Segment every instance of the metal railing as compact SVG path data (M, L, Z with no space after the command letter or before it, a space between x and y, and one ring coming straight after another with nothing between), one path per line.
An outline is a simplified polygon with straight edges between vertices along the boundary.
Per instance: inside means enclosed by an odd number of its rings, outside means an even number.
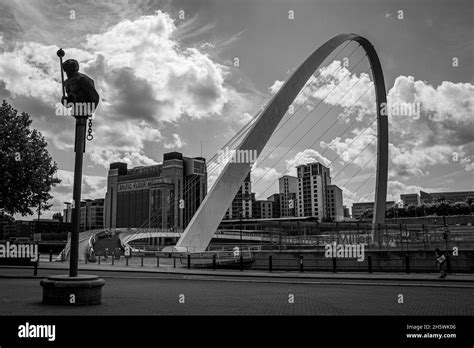
M324 250L307 252L289 251L282 252L245 250L239 251L223 249L198 253L177 253L171 254L158 252L150 253L132 253L130 258L114 251L110 253L97 253L94 262L100 265L134 267L202 268L213 269L227 268L244 270L248 269L273 272L277 271L302 272L358 272L363 273L386 272L421 273L431 273L438 272L436 260L434 251L403 251L399 250L385 251L365 251L359 262L356 256L342 257L326 256ZM474 250L460 250L458 254L447 252L447 260L444 266L448 273L474 273ZM49 262L53 262L52 253L49 258ZM42 258L40 262L47 262L47 258Z

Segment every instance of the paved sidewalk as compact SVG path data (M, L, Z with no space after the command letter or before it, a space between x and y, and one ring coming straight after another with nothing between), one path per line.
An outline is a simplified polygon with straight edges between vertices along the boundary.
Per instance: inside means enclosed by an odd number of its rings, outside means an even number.
M79 264L79 271L104 271L134 273L150 273L169 274L213 276L271 278L318 279L338 279L361 280L382 280L405 281L420 281L435 282L441 284L444 282L453 282L474 283L474 274L461 273L455 274L450 274L444 279L438 279L438 273L416 273L376 272L372 273L350 272L319 272L307 271L303 272L293 271L276 271L272 272L256 270L245 270L243 271L231 269L189 269L178 264L176 268L169 264L162 264L158 267L148 264L142 266L139 264L131 264L127 266L120 264L112 265L110 262L105 264L87 263L89 264ZM38 270L48 270L69 269L69 262L40 262ZM0 268L0 278L15 278L11 271L2 275L2 268ZM16 276L19 278L25 278L25 276ZM5 268L15 268L6 266Z

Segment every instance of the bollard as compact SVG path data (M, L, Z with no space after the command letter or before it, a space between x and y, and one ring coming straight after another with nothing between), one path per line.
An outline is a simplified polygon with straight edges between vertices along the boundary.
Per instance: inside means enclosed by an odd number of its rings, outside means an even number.
M155 267L159 267L159 255L157 255L157 265L156 263L157 266Z
M51 250L50 248L49 258L49 262L52 262L53 252L52 248Z
M300 272L304 272L303 257L303 255L300 255L299 264L300 262Z
M187 268L190 269L191 267L191 256L189 253L187 256Z
M336 258L334 258L332 259L333 263L333 272L336 273L337 271L337 269Z
M370 255L368 257L368 272L371 273L372 273L372 259Z
M144 255L143 253L141 256L141 265L143 268Z
M115 254L113 251L112 256L112 265L114 265Z
M240 257L240 271L243 271L243 256L241 252Z
M270 255L269 258L269 272L272 272L272 255Z
M173 268L176 268L176 259L174 255L173 258Z
M129 257L127 256L125 257L126 261L126 266L128 266L129 261Z
M39 260L39 256L38 254L38 258L34 265L34 276L37 276L38 270Z
M408 254L405 255L405 259L406 273L408 274L410 273L410 269L409 256Z
M101 253L97 253L98 257L98 263L100 266L101 262Z
M216 254L213 254L213 270L217 269L216 268Z

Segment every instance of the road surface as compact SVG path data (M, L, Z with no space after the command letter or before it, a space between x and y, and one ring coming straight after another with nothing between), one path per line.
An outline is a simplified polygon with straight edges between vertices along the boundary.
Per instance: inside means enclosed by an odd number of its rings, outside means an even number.
M46 306L41 303L42 289L39 283L41 279L5 278L0 279L0 301L3 315L201 315L441 315L473 315L474 283L447 283L441 288L438 283L425 283L418 287L419 281L364 281L336 279L273 279L253 277L219 277L195 275L110 272L93 272L105 279L106 283L103 289L103 302L100 306L77 307ZM31 270L2 269L1 275L20 275L31 276ZM44 270L48 275L63 274L64 270Z

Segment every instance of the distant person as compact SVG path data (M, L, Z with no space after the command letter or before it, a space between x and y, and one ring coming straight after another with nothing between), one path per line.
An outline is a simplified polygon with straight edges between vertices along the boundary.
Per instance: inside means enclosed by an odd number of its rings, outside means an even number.
M446 262L446 255L438 248L436 248L435 251L436 261L440 272L440 276L437 278L445 278L447 274L444 269L444 266Z
M92 248L90 248L89 253L89 261L92 262L96 262L96 258L94 249Z

